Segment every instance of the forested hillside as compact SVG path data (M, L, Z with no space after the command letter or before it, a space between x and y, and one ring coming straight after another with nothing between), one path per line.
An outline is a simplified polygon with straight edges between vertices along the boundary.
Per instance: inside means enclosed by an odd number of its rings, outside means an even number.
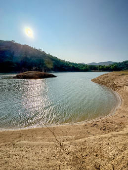
M17 43L13 41L6 41L0 40L0 72L21 72L30 70L47 71L47 72L52 71L107 71L120 70L124 70L128 69L128 61L125 61L121 63L115 63L111 65L107 66L103 65L90 65L74 63L66 61L59 59L58 58L46 53L40 49L36 49L27 45L22 45Z

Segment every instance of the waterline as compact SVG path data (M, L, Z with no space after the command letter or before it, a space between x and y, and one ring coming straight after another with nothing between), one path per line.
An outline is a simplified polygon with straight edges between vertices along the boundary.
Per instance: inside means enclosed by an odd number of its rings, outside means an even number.
M70 124L79 122L88 121L99 117L103 117L107 115L111 112L117 107L118 100L114 93L109 89L92 82L90 80L104 73L56 73L57 78L53 79L33 80L18 80L4 79L0 79L0 129L24 129L34 127L53 126L57 125Z

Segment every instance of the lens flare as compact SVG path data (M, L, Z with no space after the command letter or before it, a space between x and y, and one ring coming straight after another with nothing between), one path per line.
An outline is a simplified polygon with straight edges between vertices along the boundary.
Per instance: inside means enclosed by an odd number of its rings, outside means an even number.
M25 28L25 32L28 37L33 38L33 31L29 28Z

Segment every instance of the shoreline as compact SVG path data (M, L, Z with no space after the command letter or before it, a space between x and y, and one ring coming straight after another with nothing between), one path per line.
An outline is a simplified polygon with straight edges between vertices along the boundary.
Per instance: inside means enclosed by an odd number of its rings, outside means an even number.
M58 170L62 169L67 170L75 170L79 169L94 170L98 169L103 170L111 170L115 169L122 170L128 170L128 145L127 147L128 139L128 102L127 104L128 96L128 75L121 72L112 72L100 76L92 80L96 83L107 86L118 93L122 100L121 104L116 110L114 114L106 116L97 120L95 119L88 122L83 121L83 123L72 124L68 125L62 125L51 127L33 128L29 129L5 131L0 131L0 157L1 161L0 166L2 170L6 169L13 170L17 169L32 170L41 169Z

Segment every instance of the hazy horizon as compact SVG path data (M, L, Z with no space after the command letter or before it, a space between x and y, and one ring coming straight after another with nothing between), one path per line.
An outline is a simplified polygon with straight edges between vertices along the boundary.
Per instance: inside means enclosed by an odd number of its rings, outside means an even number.
M128 59L128 50L128 9L128 0L65 0L66 1L60 0L30 0L26 1L24 0L20 1L12 0L1 0L0 13L0 34L1 40L13 40L18 43L22 44L26 44L33 47L39 49L39 48L48 53L61 59L68 61L80 63L103 62L107 61L120 62ZM31 29L33 33L31 37L26 35L25 30L27 27Z

